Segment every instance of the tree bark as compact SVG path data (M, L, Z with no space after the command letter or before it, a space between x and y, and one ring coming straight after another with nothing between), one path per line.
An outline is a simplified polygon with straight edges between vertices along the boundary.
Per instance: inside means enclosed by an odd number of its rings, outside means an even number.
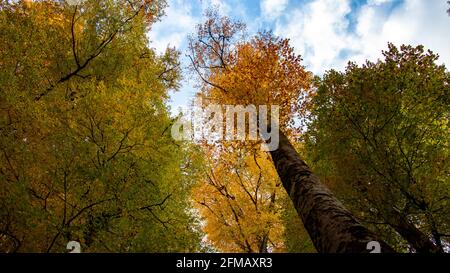
M355 217L350 213L320 181L312 172L307 165L300 157L287 138L280 130L279 148L271 153L272 158L279 176L285 189L288 193L317 251L321 253L367 253L371 251L367 249L368 243L372 241L378 241L381 247L381 252L395 252L391 247L377 237L370 231L357 221Z

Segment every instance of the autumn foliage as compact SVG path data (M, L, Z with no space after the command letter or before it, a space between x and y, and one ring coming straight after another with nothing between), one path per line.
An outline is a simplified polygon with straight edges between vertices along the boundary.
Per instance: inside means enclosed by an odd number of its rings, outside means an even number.
M289 40L265 30L249 36L245 23L221 15L215 10L206 11L204 20L188 38L188 71L183 70L183 53L172 47L159 54L151 46L149 32L155 22L161 19L168 2L161 0L89 0L73 6L63 1L0 1L0 252L67 252L68 241L80 241L83 252L232 252L255 253L280 252L364 252L366 240L377 238L387 251L433 253L448 252L450 228L449 139L449 73L446 67L438 64L438 56L422 46L388 46L381 60L359 64L350 62L344 71L329 70L319 77L308 71L301 56ZM279 106L280 149L268 153L261 150L262 141L177 141L170 134L170 129L177 121L168 101L182 85L183 76L195 80L197 89L194 99L202 98L203 105Z

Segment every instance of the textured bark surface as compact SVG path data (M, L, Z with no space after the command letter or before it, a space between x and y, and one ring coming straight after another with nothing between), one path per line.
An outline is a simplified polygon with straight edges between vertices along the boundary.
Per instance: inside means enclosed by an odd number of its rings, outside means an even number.
M381 252L395 252L392 248L378 238L371 232L359 223L356 219L334 196L319 180L311 171L304 161L300 157L284 134L280 131L280 141L278 150L270 152L279 176L295 207L312 241L318 252L323 253L355 253L370 252L367 248L367 244L371 241L376 241L380 243L381 247Z

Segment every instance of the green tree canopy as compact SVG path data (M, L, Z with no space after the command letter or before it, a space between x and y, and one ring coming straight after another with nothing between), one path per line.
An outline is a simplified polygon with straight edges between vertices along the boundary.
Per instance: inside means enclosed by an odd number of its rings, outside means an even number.
M164 1L85 1L81 6L70 6L61 1L35 1L31 4L2 1L0 8L0 145L0 250L4 252L64 252L67 241L76 240L82 244L83 251L134 252L199 251L201 236L194 216L190 211L189 190L196 179L196 168L202 158L189 146L175 143L165 129L172 123L167 105L168 90L178 88L180 77L178 52L169 48L164 55L159 55L149 48L146 34L153 21L159 18Z
M371 224L381 232L392 245L396 245L399 250L406 247L405 240L417 251L442 251L444 240L443 235L449 234L449 206L450 186L448 178L449 162L448 138L449 96L449 74L444 66L436 64L438 56L429 51L425 52L423 47L403 46L399 49L389 43L389 51L383 52L384 60L375 63L369 62L361 66L350 63L345 72L329 71L318 81L316 94L312 101L309 131L306 137L310 160L319 174L346 202L359 216L363 221Z

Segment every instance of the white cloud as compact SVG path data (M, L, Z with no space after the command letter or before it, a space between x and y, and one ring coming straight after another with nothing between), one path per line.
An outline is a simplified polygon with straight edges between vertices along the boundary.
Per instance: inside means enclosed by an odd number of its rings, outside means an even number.
M342 61L339 57L340 52L345 49L352 49L354 42L352 38L347 31L349 23L345 16L351 12L350 1L346 0L342 1L326 0L317 0L307 4L304 6L289 13L285 19L284 23L278 23L275 29L275 33L281 36L289 38L298 52L302 54L309 69L315 72L319 72L331 67L341 66Z
M349 60L361 63L368 59L374 61L381 56L381 51L387 48L387 43L392 42L398 46L402 44L416 45L421 44L441 55L440 61L450 66L450 52L448 48L450 41L450 31L448 27L450 20L446 12L446 1L436 1L406 0L394 9L390 14L384 5L392 0L371 0L359 10L358 14L353 14L351 10L350 1L315 0L302 7L294 10L277 22L275 33L284 37L291 38L292 43L298 52L304 57L307 68L316 73L320 74L332 68L342 70ZM353 28L349 28L349 15L355 16L356 24Z
M225 15L229 15L232 11L232 9L230 5L228 4L223 0L201 0L203 8L202 6L203 11L204 10L208 8L217 8L220 14Z
M287 6L289 1L287 0L261 0L260 5L261 11L263 16L269 19L273 19L279 16L280 16Z
M187 39L188 35L195 32L195 27L202 21L204 11L210 8L216 8L221 15L227 15L238 14L242 16L245 11L240 1L232 1L237 10L232 9L230 3L223 0L194 0L190 1L182 0L168 0L168 6L165 10L166 15L160 21L155 23L148 35L151 42L151 47L155 48L157 52L164 52L167 46L175 47L181 50L184 50L187 44Z
M445 1L433 1L407 0L405 5L402 8L395 11L384 25L382 35L391 41L398 43L422 44L426 47L440 54L441 58L440 60L450 66L450 53L449 49L450 41L450 19L445 11L447 7Z
M155 48L157 52L161 53L164 52L167 46L176 47L179 49L185 45L187 37L189 34L194 32L195 27L198 22L199 18L196 18L193 14L193 8L190 3L190 1L176 0L169 0L169 6L165 9L166 15L161 20L161 21L154 24L149 34L148 33L151 43L151 47Z
M368 0L367 3L369 5L379 5L384 4L390 2L392 2L392 0Z
M450 30L448 27L450 19L445 12L445 1L434 1L406 0L404 3L388 15L376 8L368 7L363 8L358 18L358 38L360 41L360 54L356 58L360 60L366 58L374 59L381 56L381 50L386 48L387 42L392 42L398 46L402 44L410 44L414 46L422 44L429 49L440 55L439 63L440 62L450 65L450 53L448 49L450 42Z

